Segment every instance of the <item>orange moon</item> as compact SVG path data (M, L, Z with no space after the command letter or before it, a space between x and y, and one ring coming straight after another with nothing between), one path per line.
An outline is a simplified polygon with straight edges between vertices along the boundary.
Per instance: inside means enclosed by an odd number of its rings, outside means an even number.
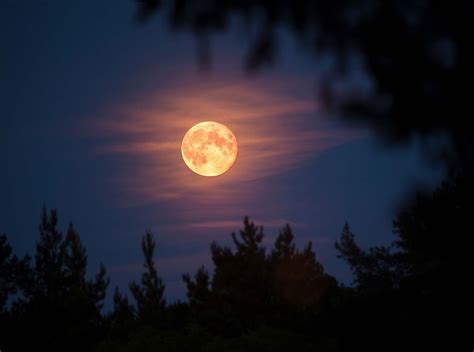
M194 172L203 176L217 176L223 174L231 168L237 158L238 150L237 139L230 129L224 125L213 121L206 121L195 125L187 131L182 141L181 148L182 157L186 165Z

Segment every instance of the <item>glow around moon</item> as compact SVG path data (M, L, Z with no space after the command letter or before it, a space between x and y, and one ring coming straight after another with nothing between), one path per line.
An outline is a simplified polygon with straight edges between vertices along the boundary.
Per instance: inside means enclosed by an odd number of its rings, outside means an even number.
M238 150L238 146L236 138L230 129L224 125L216 122L208 121L197 124L187 131L183 139L181 146L181 151L184 162L193 172L203 176L217 176L223 174L231 168L237 158Z

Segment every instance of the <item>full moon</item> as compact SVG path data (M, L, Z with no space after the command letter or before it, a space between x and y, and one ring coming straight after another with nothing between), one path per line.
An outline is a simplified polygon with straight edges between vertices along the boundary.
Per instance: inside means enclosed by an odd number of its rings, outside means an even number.
M238 150L238 146L236 138L230 129L224 125L211 121L206 121L195 125L187 131L182 141L181 148L182 157L186 165L194 172L203 176L217 176L223 174L231 168L237 158Z

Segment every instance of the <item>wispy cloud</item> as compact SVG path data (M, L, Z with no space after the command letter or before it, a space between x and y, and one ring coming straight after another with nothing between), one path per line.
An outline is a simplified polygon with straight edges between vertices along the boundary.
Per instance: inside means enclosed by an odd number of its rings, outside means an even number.
M186 225L186 227L193 229L213 229L234 230L242 228L242 221L232 220L212 220L214 221L209 221L193 222ZM282 228L286 224L290 224L294 228L302 228L306 225L301 223L285 219L251 219L254 223L259 224L263 224L267 228Z
M121 155L133 165L115 176L114 182L121 189L128 204L137 204L149 202L164 202L179 209L181 219L187 221L188 228L225 228L236 223L227 221L226 214L246 215L245 205L250 203L256 197L260 197L268 190L264 182L268 177L286 172L325 150L343 143L357 136L358 132L327 127L318 116L318 104L311 94L297 95L295 91L301 91L302 80L272 80L256 81L246 80L235 80L231 82L193 83L180 82L170 89L156 91L137 101L130 101L108 108L94 126L94 133L107 137L96 151L101 158L110 155ZM197 123L206 120L217 121L228 126L236 135L239 146L239 156L233 168L223 176L210 178L198 176L190 171L181 160L180 146L182 138L188 129ZM267 225L278 220L270 216L265 219Z
M173 277L196 269L196 265L205 265L209 266L211 259L208 251L204 252L200 252L189 254L175 255L171 257L160 257L159 253L156 261L156 265L160 272L168 276ZM132 263L111 267L109 271L114 274L134 274L139 275L146 270L144 267L143 263L138 262L136 263Z

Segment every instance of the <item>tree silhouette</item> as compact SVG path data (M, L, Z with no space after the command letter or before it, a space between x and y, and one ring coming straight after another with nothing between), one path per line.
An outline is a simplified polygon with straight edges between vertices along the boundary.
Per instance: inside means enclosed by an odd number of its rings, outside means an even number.
M31 288L34 290L28 294L33 297L41 297L52 303L57 302L63 293L60 289L66 288L63 269L64 259L64 246L62 246L62 235L56 227L58 219L56 210L51 210L49 217L46 208L43 208L39 228L40 238L36 246L34 274L34 283Z
M463 234L469 226L470 203L474 196L474 187L471 179L463 175L443 184L432 193L418 193L415 199L411 202L399 213L394 222L394 233L398 236L390 246L379 246L369 248L368 252L361 249L355 241L354 235L349 231L349 224L345 224L340 240L335 245L339 253L339 257L347 261L353 271L355 278L355 282L359 288L371 290L381 286L387 289L394 289L410 286L427 294L439 295L445 289L449 290L449 285L439 286L439 280L443 279L447 283L452 280L452 271L466 270L469 266L459 265L457 243L446 239L446 234Z
M7 304L10 298L20 293L24 282L24 278L28 276L30 257L27 255L20 259L13 253L13 250L9 242L6 234L0 234L0 316L6 313L7 308Z
M287 223L282 230L281 229L274 244L274 248L271 253L272 261L276 262L282 259L290 257L294 255L296 249L294 242L294 235L292 230Z
M317 261L315 253L312 248L312 243L310 242L301 250L296 249L293 232L288 223L279 233L276 239L274 247L270 254L269 260L272 274L273 292L274 298L278 304L283 304L293 306L299 309L316 309L321 299L328 290L337 286L336 280L325 273L323 266Z
M134 307L129 302L127 296L122 294L116 286L113 297L113 309L106 317L108 328L106 338L101 343L98 350L114 350L118 349L118 346L127 344L131 336L137 327Z
M245 216L242 229L239 234L231 233L233 248L212 243L211 250L215 270L211 277L202 266L192 279L188 274L183 276L188 290L188 296L193 316L201 326L205 326L214 334L230 337L239 336L256 330L261 325L271 325L277 328L300 327L304 315L309 314L314 317L318 312L322 301L329 292L337 287L337 281L325 273L323 267L317 260L310 242L301 250L296 249L293 233L289 225L285 226L276 238L274 247L268 254L262 243L264 238L263 227L256 225Z
M18 260L12 253L12 248L8 243L6 235L3 233L0 237L0 313L4 313L5 305L10 295L16 293L17 288L15 287L13 278L15 262Z
M141 277L141 285L133 281L130 285L130 289L136 302L138 319L147 323L153 323L160 320L163 316L165 301L163 297L165 286L157 273L153 257L156 244L150 231L147 231L142 240L142 250L145 260L144 266L145 270Z
M257 226L245 216L243 229L239 231L239 237L234 233L230 234L235 248L235 252L228 247L223 247L214 242L211 246L211 253L215 268L211 284L212 294L223 313L231 320L250 322L264 312L264 305L267 295L267 267L265 249L262 244L264 236L263 227Z
M367 348L367 340L376 343L393 339L397 330L402 324L405 332L397 335L397 343L391 346L393 350L397 350L407 343L422 348L434 348L444 345L449 346L455 338L449 331L449 322L456 321L456 314L472 304L460 294L462 283L456 273L472 278L472 268L463 258L459 244L466 240L463 237L469 225L470 204L474 196L474 189L471 178L460 176L444 184L432 193L421 193L401 211L394 221L394 233L398 236L390 246L371 247L367 252L358 246L346 223L340 241L335 243L341 258L348 262L354 272L356 287L360 294L356 295L347 307L345 315L352 311L385 324L383 329L373 324L363 327L377 331L378 339L360 339L363 334L359 329L350 335L352 345L359 343ZM448 236L460 236L460 243Z
M4 348L17 348L16 344L16 340L22 328L18 322L17 313L20 308L23 301L23 291L26 282L30 282L30 257L27 255L20 259L13 252L12 246L9 243L6 234L0 234L0 332L0 345Z
M322 265L317 261L310 242L302 251L296 251L293 255L283 258L276 263L274 270L274 290L278 297L288 304L293 305L302 309L316 307L327 290L336 286L336 280L325 273Z
M340 242L336 240L335 247L339 253L338 257L346 261L351 268L354 275L354 282L360 291L372 292L392 290L398 288L402 280L409 274L410 268L405 259L405 255L395 249L393 245L387 247L381 246L371 247L368 252L362 250L356 242L353 234L350 230L347 222L342 231Z
M133 321L135 317L134 312L134 308L129 302L127 296L122 294L117 286L114 291L113 300L113 310L110 317L113 323L121 324L121 323Z
M86 251L81 241L77 232L70 222L62 248L64 255L65 277L69 286L76 287L83 287L85 284L85 280L87 261Z
M335 279L328 275L318 260L310 242L300 249L295 246L293 230L288 224L280 230L272 247L267 251L263 244L264 230L245 217L239 234L231 233L232 246L210 245L215 270L210 274L202 265L193 277L188 274L182 276L187 288L188 302L166 303L163 297L165 287L157 272L153 258L156 244L151 233L147 231L141 242L145 268L140 283L132 282L130 288L136 307L116 288L113 297L113 310L108 313L101 312L108 282L103 265L93 279L87 279L87 253L75 228L70 224L64 237L57 228L57 212L43 210L40 226L40 235L33 265L28 255L20 259L15 255L5 235L0 236L0 283L2 306L0 313L1 347L13 351L25 351L33 340L38 348L56 351L73 351L96 350L104 352L162 350L225 351L309 351L380 350L397 351L408 345L418 349L452 343L453 336L447 332L448 325L457 319L456 315L471 304L458 293L466 288L452 273L463 269L467 279L472 276L472 269L467 265L459 266L458 243L446 243L446 234L457 234L462 241L474 192L471 179L460 177L429 194L419 194L394 220L394 232L397 236L391 245L361 249L346 222L336 247L340 258L348 262L354 274L354 288L338 285Z
M193 280L189 274L184 274L182 277L186 285L187 291L187 295L189 302L192 306L198 306L202 305L208 301L211 293L210 288L210 284L211 286L209 275L206 269L202 265L197 271Z
M86 251L75 228L70 224L65 239L57 228L57 213L54 209L48 214L47 209L43 208L39 230L40 237L37 243L34 265L29 265L29 259L24 259L21 278L18 279L18 286L21 290L21 294L12 306L12 319L14 326L11 337L11 350L25 350L31 340L22 339L19 334L26 330L35 341L37 348L46 348L53 351L67 349L71 351L80 351L92 349L103 336L105 328L101 310L109 281L106 277L106 269L102 265L94 279L86 279L87 260ZM72 345L69 341L78 340Z

